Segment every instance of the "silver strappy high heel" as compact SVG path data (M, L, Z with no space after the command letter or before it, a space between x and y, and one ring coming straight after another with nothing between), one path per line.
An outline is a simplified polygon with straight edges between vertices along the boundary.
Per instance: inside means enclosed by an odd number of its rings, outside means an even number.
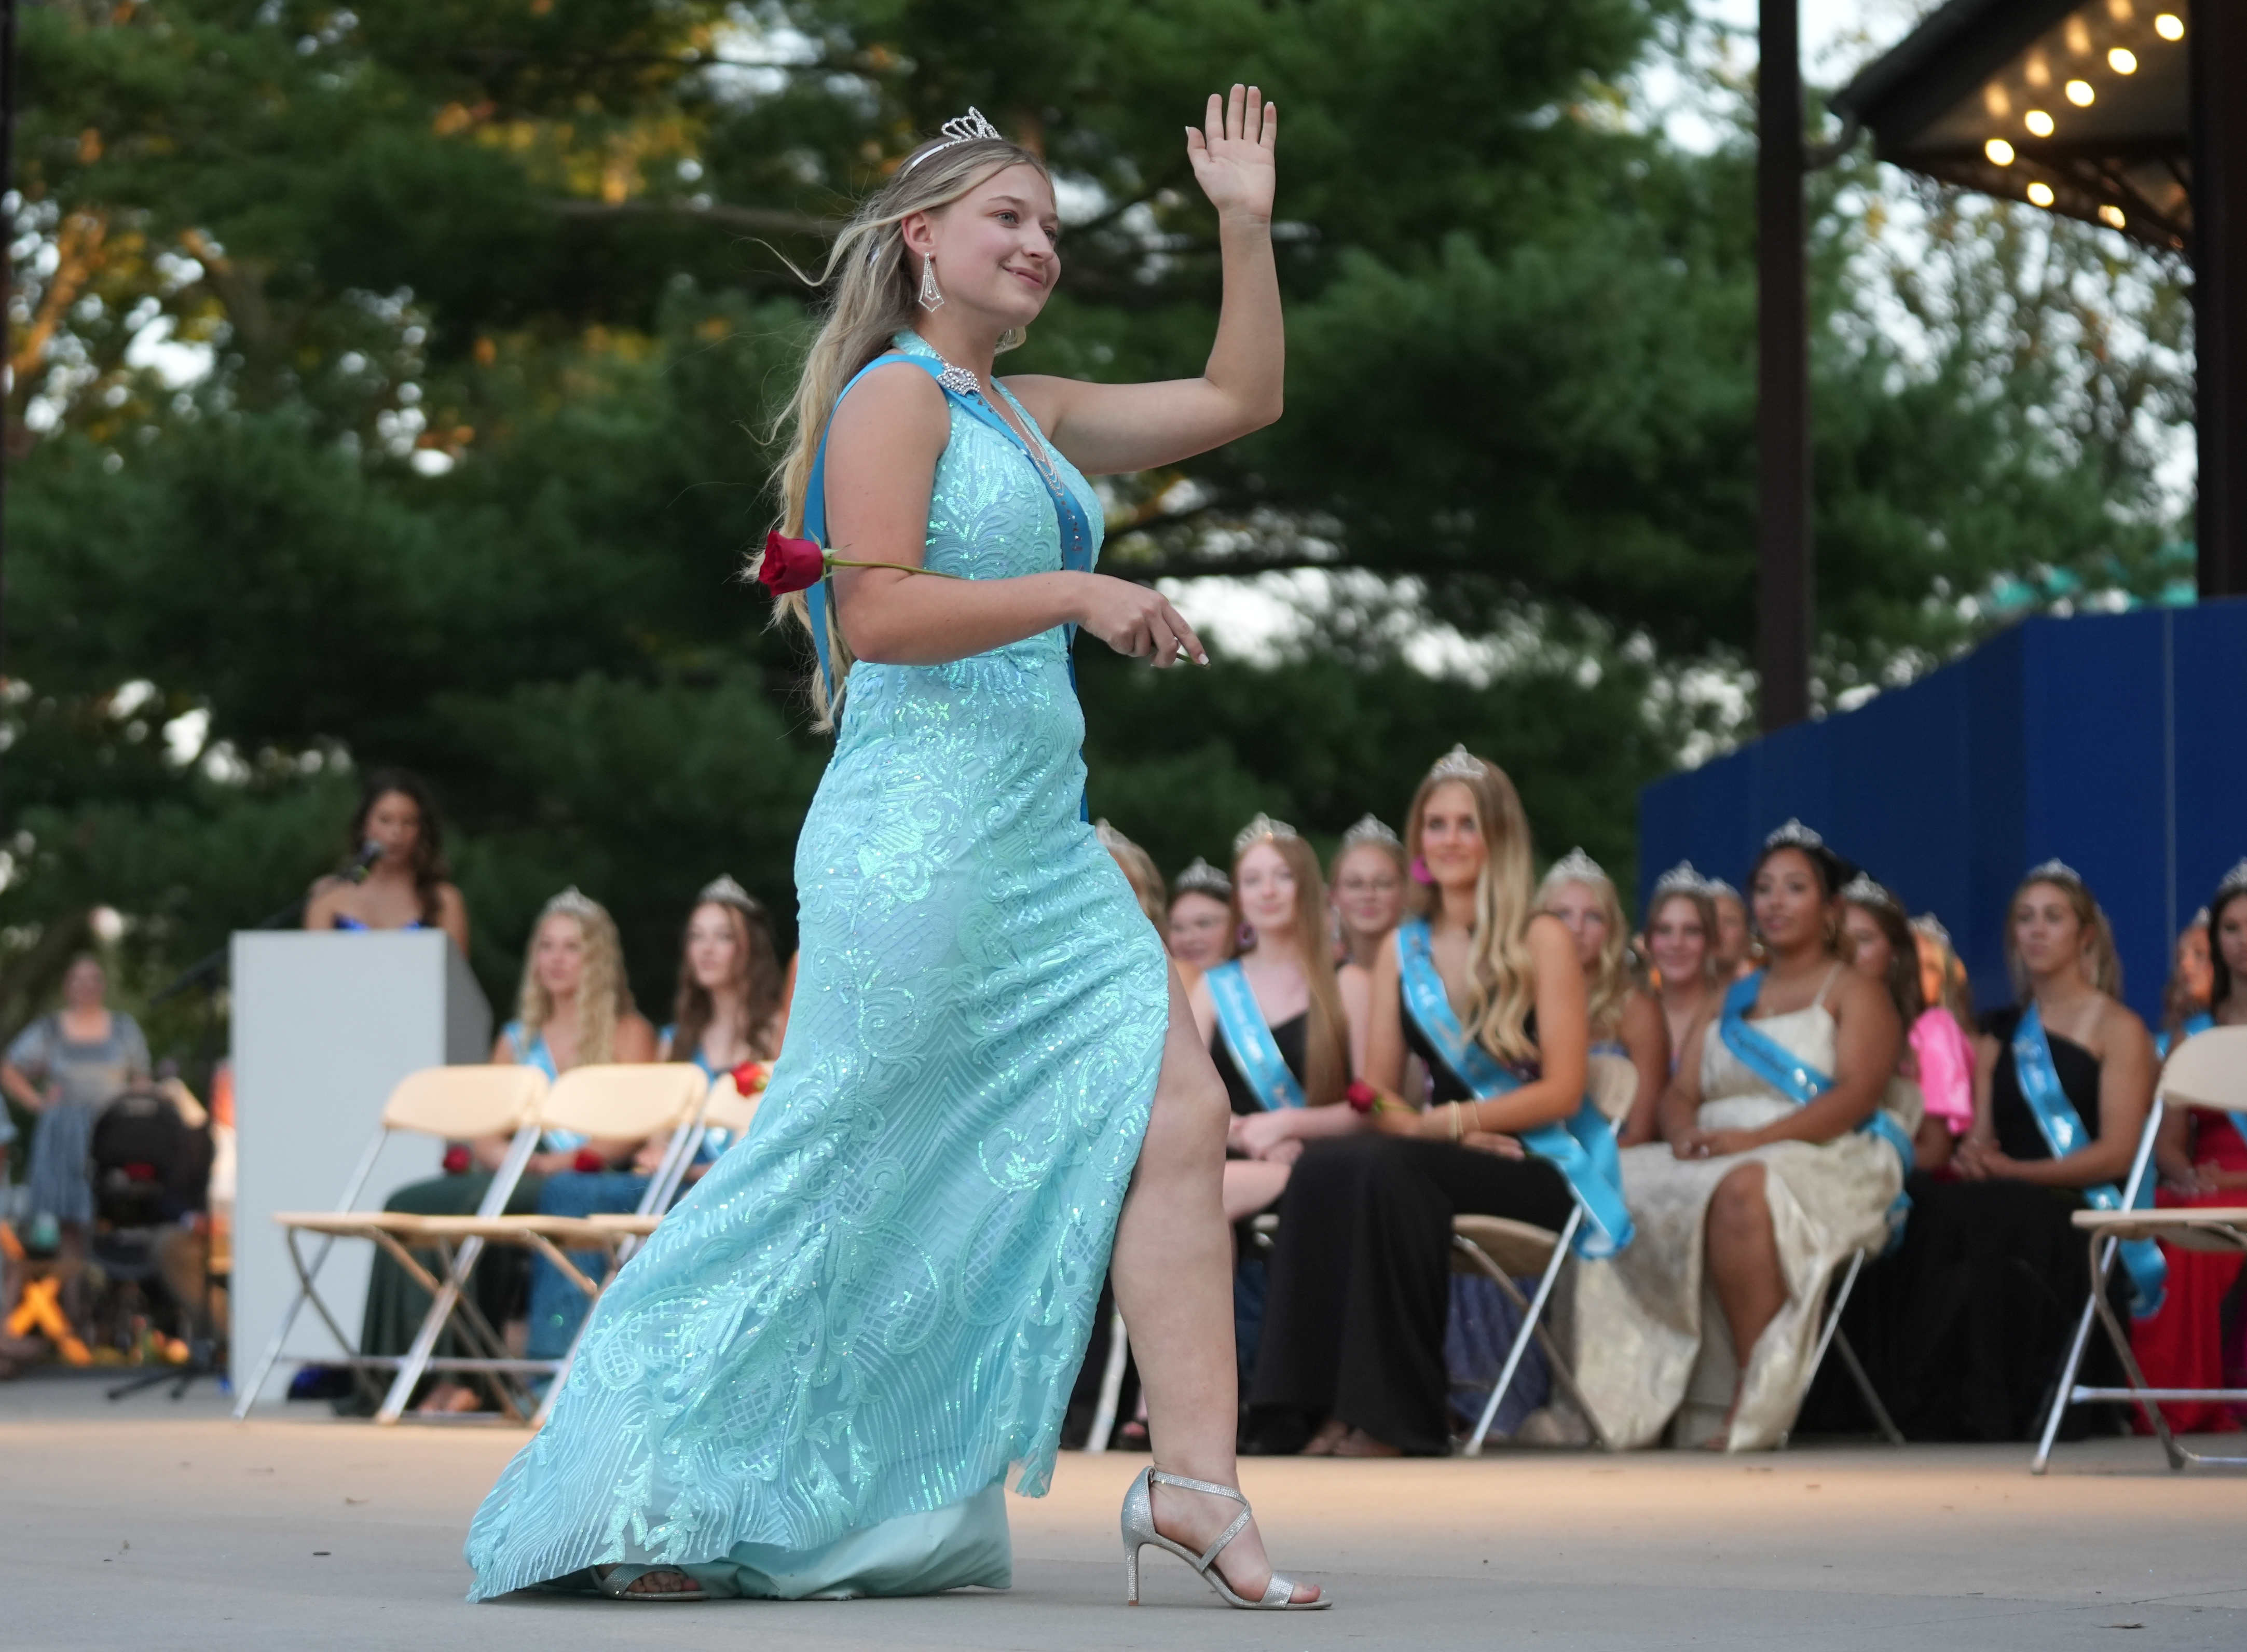
M1265 1610L1323 1609L1332 1602L1324 1593L1315 1601L1296 1601L1297 1583L1274 1572L1260 1600L1248 1600L1233 1592L1214 1565L1219 1555L1250 1523L1253 1517L1246 1498L1237 1488L1170 1474L1150 1466L1135 1479L1124 1498L1121 1515L1128 1604L1137 1605L1140 1552L1151 1544L1184 1560L1233 1608ZM1242 1505L1240 1512L1210 1546L1199 1555L1161 1534L1155 1526L1151 1490L1156 1483L1233 1499Z

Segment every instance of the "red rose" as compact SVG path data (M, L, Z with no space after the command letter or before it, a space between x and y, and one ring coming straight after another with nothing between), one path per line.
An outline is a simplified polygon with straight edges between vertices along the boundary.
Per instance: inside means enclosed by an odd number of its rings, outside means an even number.
M765 1088L769 1079L770 1067L751 1059L742 1062L731 1070L731 1076L739 1093L745 1097L756 1094Z
M573 1160L573 1168L580 1173L593 1173L604 1171L609 1167L602 1153L588 1147L577 1149Z
M1379 1105L1380 1095L1376 1089L1362 1080L1354 1080L1345 1090L1345 1099L1352 1109L1364 1115L1371 1113Z
M809 589L823 577L825 558L820 547L811 540L787 537L775 530L768 534L756 577L774 597Z

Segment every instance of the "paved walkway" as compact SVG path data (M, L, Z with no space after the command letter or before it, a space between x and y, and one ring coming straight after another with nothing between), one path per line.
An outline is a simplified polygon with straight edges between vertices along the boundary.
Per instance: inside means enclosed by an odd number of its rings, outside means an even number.
M1253 1459L1244 1468L1275 1553L1332 1587L1339 1604L1326 1614L1226 1614L1181 1566L1150 1555L1152 1600L1137 1612L1122 1607L1115 1509L1143 1457L1065 1456L1048 1498L1010 1501L1017 1560L1014 1589L906 1601L650 1607L527 1598L469 1608L459 1546L468 1516L521 1435L484 1427L377 1429L318 1417L306 1406L237 1427L208 1387L176 1405L159 1391L107 1405L97 1380L52 1374L0 1387L0 1645L16 1652L246 1652L313 1648L548 1652L617 1647L1064 1652L1076 1648L1553 1648L1567 1652L1684 1647L1998 1651L2247 1648L2247 1473L2168 1474L2153 1443L2114 1440L2063 1449L2051 1477L2028 1476L2025 1448L1817 1447L1744 1460L1678 1454L1516 1453L1483 1459L1377 1463Z

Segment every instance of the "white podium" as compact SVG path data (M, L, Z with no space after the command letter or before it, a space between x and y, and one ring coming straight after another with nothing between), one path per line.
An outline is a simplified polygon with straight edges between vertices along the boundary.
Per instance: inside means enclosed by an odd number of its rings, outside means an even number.
M491 1009L464 960L442 931L402 932L241 932L231 939L232 1034L238 1176L233 1246L230 1373L237 1388L264 1350L298 1283L272 1215L282 1210L331 1210L378 1123L388 1094L403 1075L426 1067L487 1061L492 1039ZM371 1246L342 1241L319 1275L322 1296L348 1332L359 1328ZM412 1137L386 1145L357 1204L379 1209L393 1191L441 1171L432 1143ZM275 1366L261 1398L282 1394L299 1362L341 1352L313 1312L298 1314L287 1359Z

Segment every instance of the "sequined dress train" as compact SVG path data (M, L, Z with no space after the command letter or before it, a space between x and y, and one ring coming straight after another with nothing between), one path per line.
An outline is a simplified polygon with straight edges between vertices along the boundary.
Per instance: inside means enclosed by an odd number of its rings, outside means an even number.
M796 861L802 952L787 1043L752 1132L702 1178L598 1304L550 1423L509 1463L475 1518L466 1546L478 1600L615 1564L683 1568L711 1594L802 1598L1006 1585L1010 1566L1001 1484L1042 1492L1155 1090L1169 1009L1167 962L1121 874L1080 816L1082 721L1060 629L941 666L854 666L837 750L804 822ZM1062 567L1055 509L1026 452L953 395L951 437L934 474L926 563L971 578L1006 577ZM1101 509L1086 480L1048 447L1046 454L1097 530Z

